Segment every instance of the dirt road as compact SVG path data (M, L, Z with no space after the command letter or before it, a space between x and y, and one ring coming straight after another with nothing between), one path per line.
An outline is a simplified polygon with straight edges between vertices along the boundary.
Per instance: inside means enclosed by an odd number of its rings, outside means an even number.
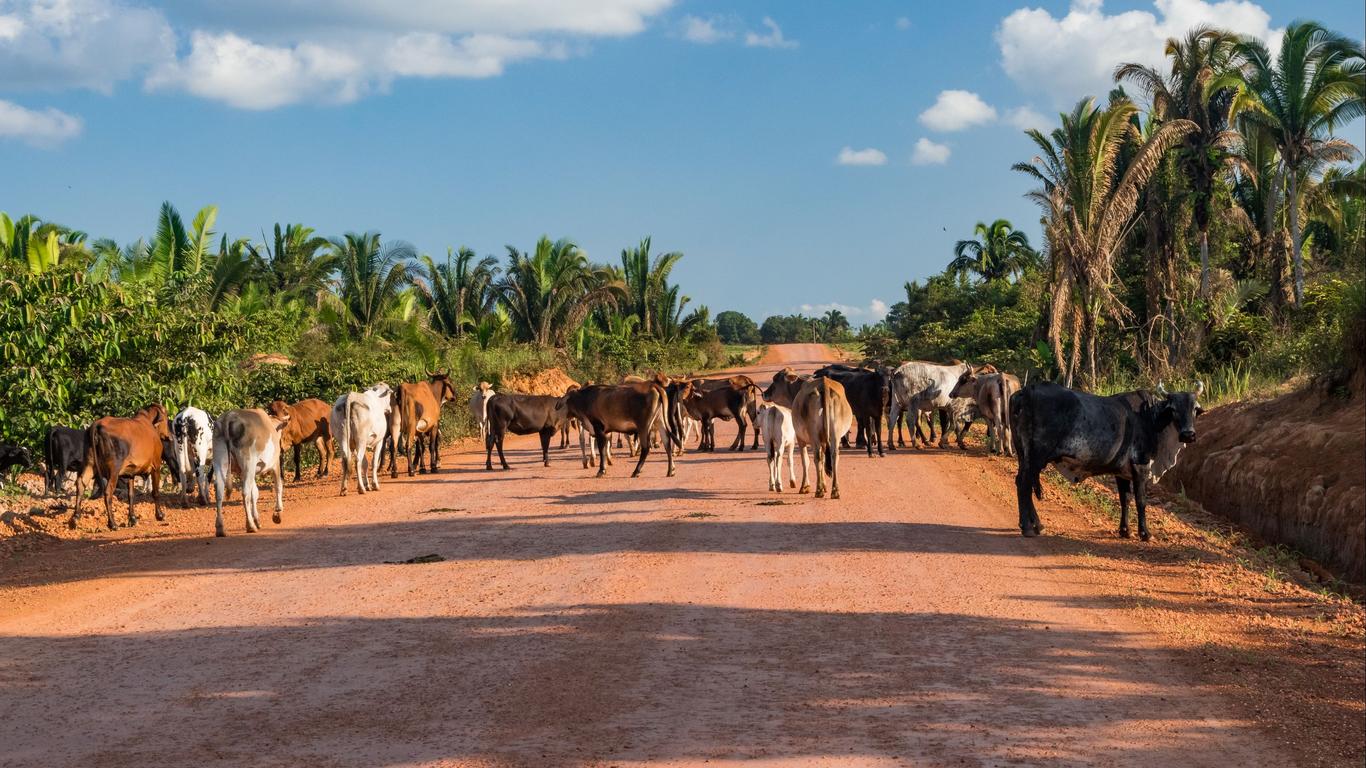
M637 481L620 462L600 481L566 451L544 469L525 438L510 455L514 471L485 473L482 453L448 454L439 476L386 481L375 495L336 499L331 481L291 491L283 525L247 536L235 506L228 540L210 539L212 511L171 510L202 524L197 535L65 544L18 559L0 584L0 766L273 766L758 764L881 765L914 764L1285 765L1288 757L1196 678L1150 630L1094 597L1093 578L1048 541L1020 538L1008 489L959 456L935 451L845 459L841 502L766 493L764 460L758 453L687 455L673 481L653 458ZM758 379L785 365L811 367L827 353L814 345L776 348L751 373ZM446 558L431 564L385 564L430 553Z

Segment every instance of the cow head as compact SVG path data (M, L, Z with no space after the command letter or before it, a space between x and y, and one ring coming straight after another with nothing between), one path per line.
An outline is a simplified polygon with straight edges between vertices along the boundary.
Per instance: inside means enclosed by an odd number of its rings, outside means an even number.
M1198 398L1203 394L1204 388L1203 382L1197 381L1195 389L1191 392L1177 392L1169 393L1160 382L1157 391L1164 398L1157 404L1157 424L1159 431L1169 425L1176 427L1179 439L1183 443L1195 442L1196 436L1195 422L1197 417L1205 410L1199 405Z
M790 406L801 387L802 379L792 368L788 367L775 373L771 384L763 393L765 399L771 402Z
M450 379L448 374L444 372L429 374L429 383L440 405L456 399L456 392L453 384Z
M979 375L977 371L970 368L963 372L949 394L949 398L955 398L975 397L976 393L976 386Z
M266 409L269 415L276 418L288 418L291 414L291 409L288 403L278 399L271 402Z
M168 417L165 408L159 403L152 403L140 409L135 413L133 418L145 419L151 423L160 437L166 440L172 439Z
M4 472L11 467L27 468L33 465L32 455L27 447L13 445L0 445L0 472Z

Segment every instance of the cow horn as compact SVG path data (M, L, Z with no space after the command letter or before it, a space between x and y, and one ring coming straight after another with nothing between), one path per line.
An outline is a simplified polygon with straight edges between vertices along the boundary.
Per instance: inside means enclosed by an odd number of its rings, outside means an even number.
M1157 388L1157 392L1165 397L1168 393L1163 383L1159 381Z
M1202 395L1205 389L1205 386L1202 380L1197 380L1195 387L1194 394L1198 397Z

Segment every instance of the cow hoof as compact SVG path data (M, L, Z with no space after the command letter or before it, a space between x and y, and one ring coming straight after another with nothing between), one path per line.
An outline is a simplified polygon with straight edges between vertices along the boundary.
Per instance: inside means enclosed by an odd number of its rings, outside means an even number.
M676 469L672 470L668 470L666 474L666 477L672 477L676 476Z
M1021 529L1022 536L1029 538L1038 536L1038 532L1032 527L1025 527Z
M155 513L155 519L160 522L165 521L166 517L164 512L159 511Z
M1036 535L1042 534L1044 527L1039 523L1034 524L1034 530Z
M836 500L840 498L839 490L831 490L830 497L832 500Z
M1121 527L1118 532L1119 537L1126 539L1130 538L1130 532L1129 528Z
M1140 530L1140 538L1142 542L1147 542L1151 539L1149 531L1145 530Z
M814 495L814 498L824 498L826 493L822 490L817 490Z
M809 485L803 485L797 493L804 494L809 493L811 489Z
M273 522L278 525L282 523L282 517L280 513L276 511L272 518Z
M789 483L789 488L796 488L796 484L795 481L790 480Z
M486 471L493 471L493 467L490 462L489 464L486 464Z
M507 465L503 465L502 468L503 471L507 471L511 470L511 466Z

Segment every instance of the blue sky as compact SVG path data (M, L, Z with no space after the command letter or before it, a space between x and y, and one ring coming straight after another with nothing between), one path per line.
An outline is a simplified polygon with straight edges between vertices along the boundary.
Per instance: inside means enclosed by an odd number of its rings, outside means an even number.
M574 238L595 260L615 262L621 249L651 234L656 248L686 253L675 274L695 303L763 316L841 305L856 323L871 320L902 295L901 283L939 271L976 221L1007 217L1037 238L1037 211L1020 197L1029 184L1008 166L1033 154L1019 126L1044 123L1089 90L1101 96L1116 61L1161 59L1161 39L1201 20L1260 34L1306 16L1358 37L1366 23L1362 3L1171 0L1140 2L692 2L681 0L465 0L389 3L372 0L180 0L0 0L0 211L30 212L124 242L151 232L159 202L171 199L187 217L206 202L220 205L219 232L258 237L276 221L302 221L327 235L374 229L436 255L461 244L501 257L506 243L528 248L541 233ZM1360 122L1347 135L1362 144Z

